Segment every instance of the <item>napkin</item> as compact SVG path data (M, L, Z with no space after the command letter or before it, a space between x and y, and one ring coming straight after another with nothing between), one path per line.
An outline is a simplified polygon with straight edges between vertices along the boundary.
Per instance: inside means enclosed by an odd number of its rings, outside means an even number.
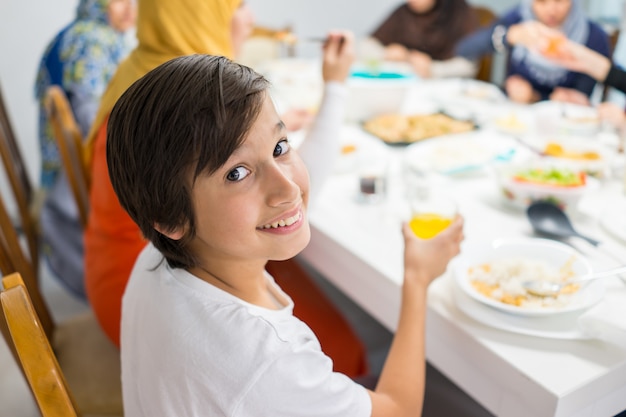
M579 316L577 323L579 330L584 334L592 338L603 340L617 345L626 349L626 310L625 293L621 291L621 297L617 296L613 297L606 296L602 301Z

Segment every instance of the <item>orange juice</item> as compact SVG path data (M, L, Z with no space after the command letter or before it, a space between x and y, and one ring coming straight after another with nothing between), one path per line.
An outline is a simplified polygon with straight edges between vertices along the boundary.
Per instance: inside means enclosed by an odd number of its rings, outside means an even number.
M426 239L432 238L445 229L452 223L453 219L449 217L434 213L421 213L413 215L409 222L409 226L416 235L421 238Z

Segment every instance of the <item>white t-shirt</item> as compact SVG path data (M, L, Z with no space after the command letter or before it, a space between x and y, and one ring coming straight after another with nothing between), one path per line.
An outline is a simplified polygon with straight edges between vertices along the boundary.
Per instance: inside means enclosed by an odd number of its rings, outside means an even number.
M135 265L123 298L121 336L123 398L126 417L255 416L287 417L308 416L366 417L371 415L371 401L365 388L344 375L332 372L332 361L321 350L319 342L311 330L292 314L293 304L268 275L269 288L290 302L280 310L271 310L250 304L203 281L182 269L171 269L153 245L149 244L141 253Z

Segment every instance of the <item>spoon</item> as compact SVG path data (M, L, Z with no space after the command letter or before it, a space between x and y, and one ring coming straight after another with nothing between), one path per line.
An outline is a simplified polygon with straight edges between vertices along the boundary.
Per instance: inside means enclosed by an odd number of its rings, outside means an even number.
M623 266L603 271L593 274L584 276L559 283L536 280L525 281L521 283L522 287L529 293L537 296L544 297L554 296L558 295L562 288L568 285L585 282L617 275L626 272L626 266Z
M587 236L581 234L575 230L566 214L557 206L551 203L539 201L531 204L527 210L527 216L534 230L540 233L557 238L565 238L575 236L584 239L594 246L598 246L600 242Z

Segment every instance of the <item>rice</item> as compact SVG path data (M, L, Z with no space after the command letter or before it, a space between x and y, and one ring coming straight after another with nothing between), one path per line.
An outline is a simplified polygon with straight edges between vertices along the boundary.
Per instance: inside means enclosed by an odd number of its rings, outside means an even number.
M574 275L571 265L575 258L570 259L560 268L556 268L545 262L522 258L506 258L473 266L468 269L468 277L473 287L482 294L492 299L508 304L525 308L557 308L570 305L577 299L574 295L581 287L575 283L565 287L558 295L550 297L541 297L528 293L521 283L527 281L539 281L557 283L566 281Z

